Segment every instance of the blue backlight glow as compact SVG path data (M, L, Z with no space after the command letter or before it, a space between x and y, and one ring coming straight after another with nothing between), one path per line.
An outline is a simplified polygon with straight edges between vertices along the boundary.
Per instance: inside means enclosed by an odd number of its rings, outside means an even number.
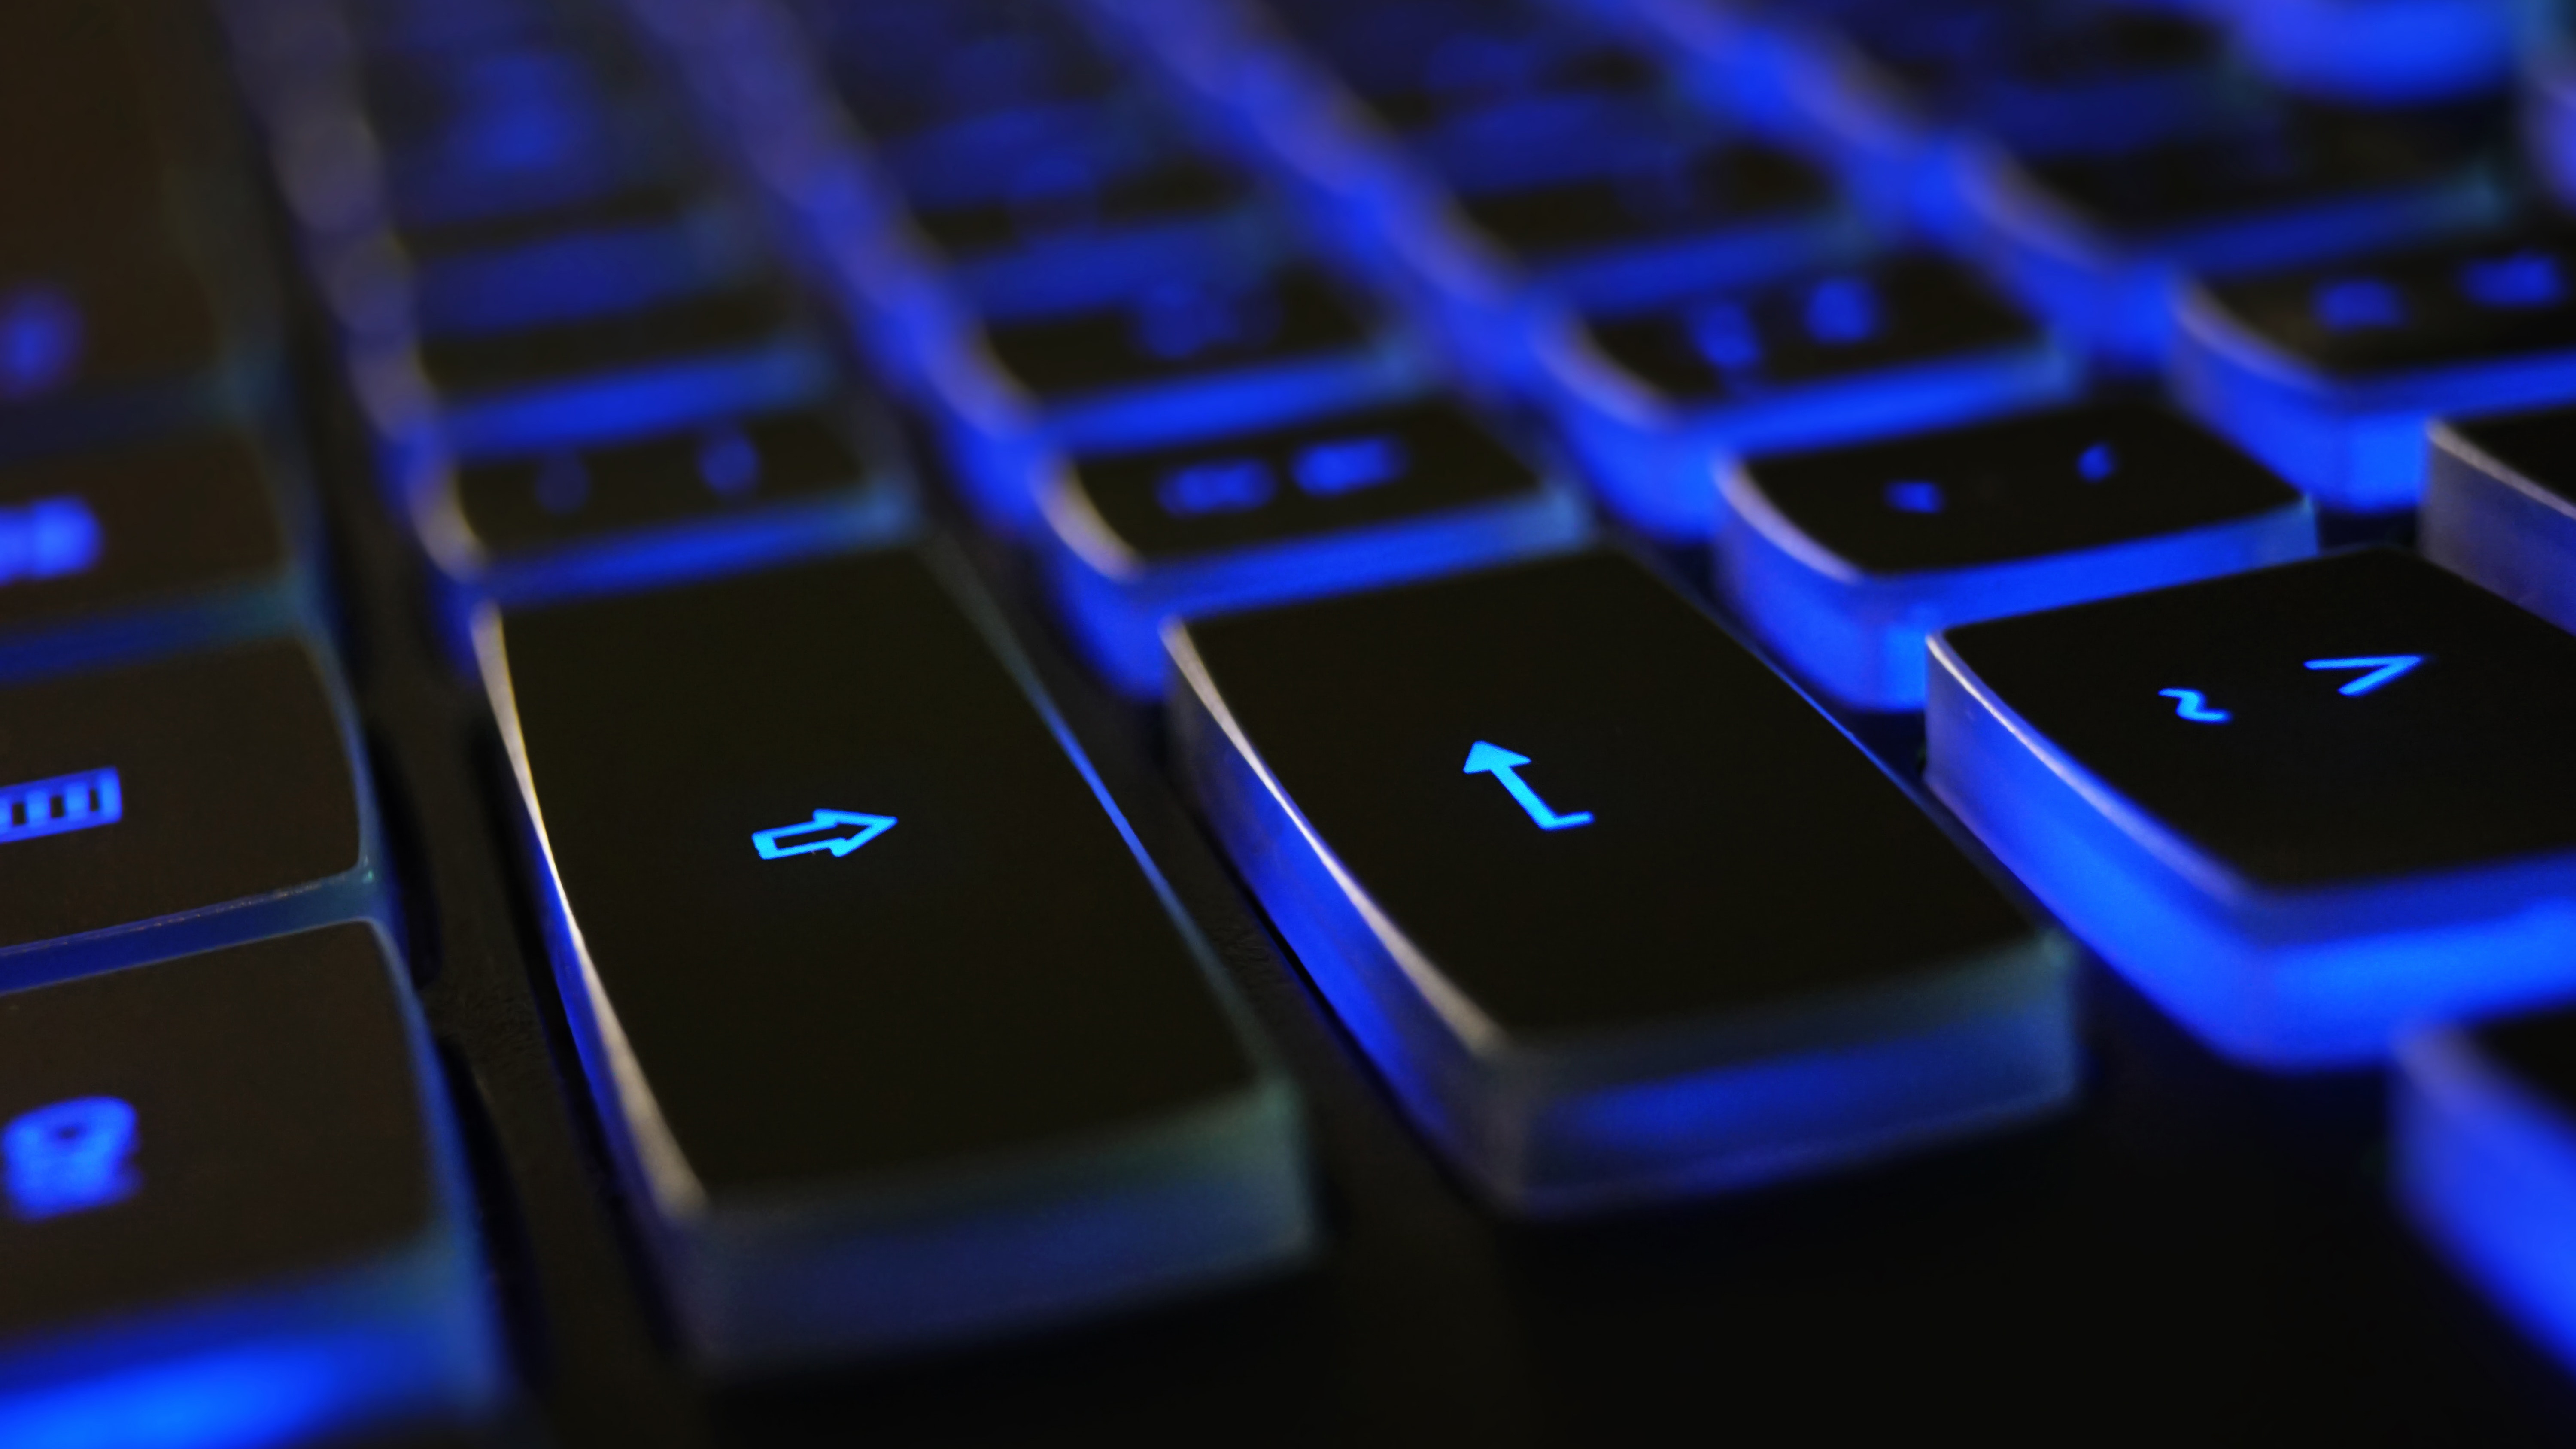
M1717 300L1694 308L1689 315L1689 326L1694 343L1703 358L1721 373L1733 373L1757 367L1766 355L1758 330L1741 304Z
M1809 291L1804 312L1804 324L1813 341L1830 346L1849 346L1870 340L1882 327L1881 310L1876 290L1865 277L1842 277L1820 281Z
M720 428L707 436L700 445L696 461L701 479L712 492L724 497L738 497L755 489L761 477L762 463L758 450L738 428Z
M2176 718L2197 723L2226 723L2233 717L2229 711L2209 706L2202 691L2182 688L2166 688L2158 691L2159 696L2176 700Z
M2395 655L2309 660L2303 666L2312 671L2358 669L2366 672L2338 687L2338 693L2345 696L2358 696L2372 692L2404 675L2425 662L2423 656Z
M2114 476L2118 469L2117 453L2109 443L2098 443L2087 448L2079 457L2077 467L2080 476L2087 482L2103 482Z
M817 808L808 821L758 831L751 837L761 859L772 860L828 851L835 858L845 857L874 840L898 823L894 817Z
M110 767L0 788L0 844L115 825L122 817L122 792L119 771Z
M77 369L85 349L85 325L78 305L64 290L47 284L18 287L0 299L0 400L19 401L48 393L68 381Z
M1891 510L1914 515L1937 515L1946 509L1946 496L1940 484L1922 480L1904 480L1887 484L1883 492L1884 501Z
M96 567L105 552L104 531L87 502L76 495L41 499L13 507L0 507L0 586L75 576Z
M2389 282L2368 278L2347 278L2320 283L2311 295L2311 311L2319 323L2331 331L2346 332L2392 328L2404 325L2408 312L2402 295Z
M1472 743L1463 768L1465 774L1490 774L1541 830L1550 832L1589 825L1595 820L1591 811L1560 813L1547 806L1533 788L1519 777L1518 768L1532 763L1529 758L1484 741Z
M2503 258L2471 261L2462 267L2457 280L2460 293L2482 307L2504 310L2543 308L2558 305L2566 299L2567 288L2556 259L2545 253L2527 252Z
M5 1157L7 1189L13 1214L24 1220L38 1220L112 1205L132 1195L141 1182L132 1162L137 1143L137 1114L130 1104L120 1098L100 1096L65 1100L21 1114L0 1130L0 1157Z

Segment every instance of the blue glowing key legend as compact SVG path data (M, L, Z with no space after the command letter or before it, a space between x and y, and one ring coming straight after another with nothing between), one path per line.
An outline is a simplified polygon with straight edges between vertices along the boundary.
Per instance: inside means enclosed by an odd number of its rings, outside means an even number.
M2224 723L2232 718L2231 712L2209 706L2203 691L2181 688L2169 688L2158 691L2159 696L2176 700L2175 712L2176 718L2197 723Z
M771 860L829 851L835 858L844 857L863 847L898 823L894 817L817 808L809 821L755 832L751 838L762 859ZM790 845L787 841L801 837L809 837Z
M101 1096L64 1100L21 1114L0 1131L0 1156L5 1156L7 1193L15 1216L32 1221L108 1206L130 1197L140 1183L132 1164L137 1136L137 1113L123 1099Z
M0 585L64 578L84 574L98 563L104 551L103 529L87 502L79 497L40 498L22 506L0 507Z
M2337 693L2350 697L2370 693L2406 674L2424 662L2424 656L2408 655L2391 655L2310 660L2305 662L2304 668L2314 671L2353 669L2365 672L2338 687Z
M1531 764L1529 758L1484 741L1477 741L1472 746L1462 772L1468 774L1487 773L1493 775L1541 830L1555 831L1589 825L1595 819L1590 811L1561 814L1550 808L1517 773L1519 767Z
M0 844L115 825L122 817L122 793L119 773L111 767L0 788Z

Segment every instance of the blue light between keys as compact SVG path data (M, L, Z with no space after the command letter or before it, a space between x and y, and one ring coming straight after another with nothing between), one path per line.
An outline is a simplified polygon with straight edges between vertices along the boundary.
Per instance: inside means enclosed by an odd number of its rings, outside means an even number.
M104 531L86 501L75 496L40 499L21 506L0 508L0 586L75 576L95 567L104 554Z
M112 767L0 788L0 844L97 828L117 823L122 817L122 790L119 772Z
M57 1102L20 1115L0 1131L0 1156L5 1156L7 1189L13 1213L23 1220L39 1220L111 1205L130 1197L140 1185L131 1161L137 1141L137 1114L129 1102L100 1095Z
M751 837L762 860L772 860L828 851L836 858L844 857L876 839L897 824L896 818L863 813L816 809L808 821L759 831ZM785 842L801 837L811 837L793 845Z

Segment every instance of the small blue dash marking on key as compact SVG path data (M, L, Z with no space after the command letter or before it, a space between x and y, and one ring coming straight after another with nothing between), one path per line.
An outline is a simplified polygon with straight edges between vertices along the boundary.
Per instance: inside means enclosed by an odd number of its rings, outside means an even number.
M1491 773L1542 830L1553 831L1588 825L1595 819L1590 811L1560 814L1546 805L1531 787L1519 778L1517 768L1531 763L1529 758L1484 741L1477 741L1472 745L1463 770L1466 774Z
M2334 281L2320 285L2312 295L2312 309L2317 320L2330 331L2347 332L2400 326L2405 320L2405 304L2396 289L2386 282L2368 277Z
M97 828L117 823L122 817L122 793L119 773L111 767L0 788L0 844Z
M870 814L817 809L809 821L755 832L752 841L763 859L776 859L828 851L837 858L851 854L897 824L896 818ZM783 844L792 837L818 837L795 844Z
M2085 450L2079 457L2077 466L2079 474L2085 481L2096 483L2108 480L2118 469L2117 453L2109 443L2096 443Z
M2201 723L2225 723L2233 717L2230 712L2210 707L2202 691L2180 688L2169 688L2158 691L2159 695L2177 701L2176 716L2181 719Z
M1329 497L1365 489L1402 479L1410 465L1402 442L1387 435L1372 435L1324 442L1309 446L1296 456L1291 470L1301 488L1311 495Z
M0 1131L0 1156L5 1156L7 1189L14 1215L24 1220L37 1220L111 1205L130 1197L140 1184L131 1162L136 1141L137 1114L131 1105L118 1098L101 1096L64 1100L21 1114Z
M1824 346L1852 346L1874 339L1882 325L1877 293L1866 278L1844 277L1820 281L1808 294L1803 318L1810 338Z
M2338 687L2338 694L2350 697L2369 693L2395 680L2424 662L2424 656L2398 655L2394 656L2364 656L2306 661L2304 667L2310 670L2360 669L2368 671Z
M1189 465L1174 471L1160 481L1155 496L1167 514L1178 518L1248 511L1266 505L1273 497L1274 485L1268 465L1257 459L1234 459Z
M2458 273L2458 286L2463 295L2480 306L2495 309L2535 309L2557 305L2566 299L2566 288L2555 258L2543 252L2524 252L2510 256L2469 262Z
M727 429L712 433L702 443L697 456L697 465L701 478L709 489L723 497L738 497L756 487L763 469L759 451L740 430Z
M21 400L49 392L71 379L85 350L85 329L81 310L68 294L54 286L38 285L19 288L0 298L0 400Z
M1900 512L1916 515L1935 515L1944 511L1946 504L1945 494L1938 483L1919 480L1907 480L1886 484L1883 497L1888 507Z
M81 575L96 566L104 552L104 530L86 501L76 496L37 499L19 507L0 507L0 586Z

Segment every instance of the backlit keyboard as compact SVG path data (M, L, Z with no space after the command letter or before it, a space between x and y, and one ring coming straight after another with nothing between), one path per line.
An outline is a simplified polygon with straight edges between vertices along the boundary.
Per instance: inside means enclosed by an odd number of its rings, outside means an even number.
M0 1449L786 1449L819 1444L1832 1442L1965 1431L2003 1442L2548 1443L2576 1440L2576 243L2576 13L2556 0L10 0L0 17Z

